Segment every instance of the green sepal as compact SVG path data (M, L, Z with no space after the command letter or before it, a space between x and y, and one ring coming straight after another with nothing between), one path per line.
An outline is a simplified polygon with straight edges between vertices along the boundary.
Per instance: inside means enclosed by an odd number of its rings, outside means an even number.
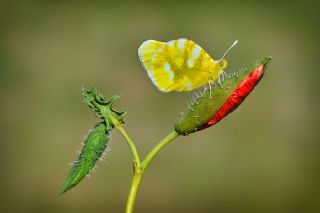
M122 111L118 111L112 108L114 103L121 97L117 95L113 95L109 100L106 100L104 96L100 93L99 93L95 87L94 87L89 90L82 88L82 94L84 97L84 102L95 112L97 117L104 119L106 123L106 130L110 130L114 128L114 124L111 117L112 117L117 120L120 124L124 124L125 123L123 119L124 115L126 115L127 111L127 110Z
M101 156L105 150L108 144L110 132L106 130L106 123L102 122L97 124L94 129L90 130L88 135L84 140L82 149L78 158L73 164L71 169L60 191L60 195L64 194L64 193L77 185L94 167L97 161Z

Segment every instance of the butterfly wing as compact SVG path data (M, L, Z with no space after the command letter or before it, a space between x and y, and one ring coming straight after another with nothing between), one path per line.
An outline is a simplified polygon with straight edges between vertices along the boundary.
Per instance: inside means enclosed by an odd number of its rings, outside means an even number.
M217 80L212 78L212 72L218 72L218 67L214 61L201 47L191 40L185 39L179 39L177 40L173 40L166 43L152 40L145 41L139 48L138 52L140 60L142 63L154 85L155 85L163 92L192 90L206 84L210 80Z

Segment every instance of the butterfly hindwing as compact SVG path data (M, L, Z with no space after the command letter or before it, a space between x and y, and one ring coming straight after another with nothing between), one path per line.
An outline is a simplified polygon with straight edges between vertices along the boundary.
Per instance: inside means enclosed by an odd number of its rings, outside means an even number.
M163 52L162 54L164 58L165 59L160 59L159 53L164 51L166 44L166 43L153 40L149 40L147 41L146 41L139 47L138 52L140 60L142 63L149 77L155 86L156 85L161 91L165 91L165 88L171 85L173 83L168 80L170 80L170 76L163 70L159 68L155 69L155 65L160 63L162 60L166 60L165 54Z
M166 43L153 40L145 41L140 47L138 51L139 53L139 57L153 83L163 92L176 91L192 90L208 83L211 72L215 70L219 71L214 61L201 47L191 40L185 39L179 39L177 40L173 40Z

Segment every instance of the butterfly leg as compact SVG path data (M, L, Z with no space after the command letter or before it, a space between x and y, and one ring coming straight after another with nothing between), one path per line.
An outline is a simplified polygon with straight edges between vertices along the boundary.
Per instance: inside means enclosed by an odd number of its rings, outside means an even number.
M232 76L224 71L222 71L223 76L225 76L227 78L231 78ZM224 81L224 78L223 79Z
M218 84L221 88L221 90L223 90L222 81L224 81L220 78L224 77L220 74L217 82Z
M227 74L223 69L222 71L218 78L218 83L221 88L222 89L223 89L222 84L222 83L225 79L226 78L231 78L231 75Z
M210 100L212 97L212 92L211 83L211 79L210 81L209 79L208 84L210 95ZM206 86L204 92L208 89L207 88Z

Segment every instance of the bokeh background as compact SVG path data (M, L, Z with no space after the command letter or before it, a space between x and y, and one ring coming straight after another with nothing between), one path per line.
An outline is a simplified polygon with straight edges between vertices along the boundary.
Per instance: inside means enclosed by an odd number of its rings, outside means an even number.
M136 202L135 212L320 212L319 119L319 4L315 1L284 2L276 1L231 2L219 1L204 2L200 1L181 2L161 1L157 3L119 3L113 2L71 3L14 1L0 2L0 76L1 100L0 117L1 137L0 212L123 212L131 179L132 168L130 151L118 132L114 132L107 160L98 163L99 168L74 189L62 196L57 196L69 169L69 163L76 159L84 136L98 121L92 112L82 101L79 88L95 85L107 96L118 94L122 96L115 107L128 109L126 128L143 156L163 137L172 129L181 112L186 110L192 92L162 94L152 85L138 59L137 50L140 44L149 38L164 41L184 37L192 39L204 47L213 58L219 58L236 38L240 41L227 57L230 65L228 71L235 71L261 57L271 55L273 59L263 80L240 108L214 127L187 137L181 137L171 144L156 157L144 177Z

